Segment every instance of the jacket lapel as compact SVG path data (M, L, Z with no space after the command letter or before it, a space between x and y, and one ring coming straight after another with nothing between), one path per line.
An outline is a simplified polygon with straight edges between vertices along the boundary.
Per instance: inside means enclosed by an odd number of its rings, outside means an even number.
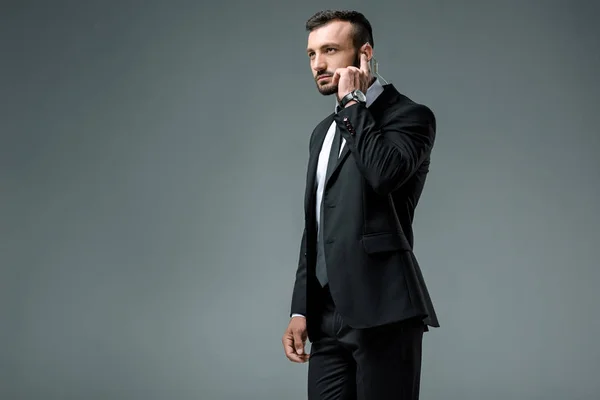
M332 179L336 174L339 169L347 157L350 152L349 150L348 143L344 143L341 153L338 158L337 161L335 168L332 170L331 175L328 176L324 186L325 190L329 186Z
M332 114L324 119L315 129L312 144L309 153L309 160L307 169L307 173L305 197L305 211L308 213L314 209L313 205L315 204L316 188L316 173L319 156L327 132L333 121L334 115Z

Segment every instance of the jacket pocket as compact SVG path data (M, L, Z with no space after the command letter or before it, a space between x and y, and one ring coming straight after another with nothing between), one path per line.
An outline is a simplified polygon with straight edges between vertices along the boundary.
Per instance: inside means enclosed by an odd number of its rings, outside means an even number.
M406 238L402 234L391 232L382 232L378 233L373 233L362 235L362 243L366 253L371 254L397 251L412 250Z

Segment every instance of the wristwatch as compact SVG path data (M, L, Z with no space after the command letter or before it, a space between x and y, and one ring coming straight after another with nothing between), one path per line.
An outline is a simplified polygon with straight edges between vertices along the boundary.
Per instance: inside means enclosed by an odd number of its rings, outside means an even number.
M366 98L365 94L361 91L357 89L358 90L354 90L343 97L340 101L340 105L343 109L347 104L347 103L354 100L355 101L362 103L366 103Z

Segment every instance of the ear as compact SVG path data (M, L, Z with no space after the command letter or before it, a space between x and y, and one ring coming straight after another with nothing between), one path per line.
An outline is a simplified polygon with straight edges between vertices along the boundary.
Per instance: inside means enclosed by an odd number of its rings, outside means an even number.
M367 41L360 49L360 53L364 53L367 57L368 61L369 61L372 59L373 55L373 49L370 43L368 42Z

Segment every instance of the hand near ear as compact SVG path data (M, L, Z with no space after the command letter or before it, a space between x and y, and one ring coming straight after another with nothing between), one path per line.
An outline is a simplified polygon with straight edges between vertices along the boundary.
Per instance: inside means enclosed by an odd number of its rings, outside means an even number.
M360 57L360 66L359 68L352 66L337 69L334 74L332 82L338 86L338 100L342 98L347 94L355 90L360 90L365 94L369 86L371 75L370 67L368 57L366 51L362 51ZM354 103L351 101L348 106Z

